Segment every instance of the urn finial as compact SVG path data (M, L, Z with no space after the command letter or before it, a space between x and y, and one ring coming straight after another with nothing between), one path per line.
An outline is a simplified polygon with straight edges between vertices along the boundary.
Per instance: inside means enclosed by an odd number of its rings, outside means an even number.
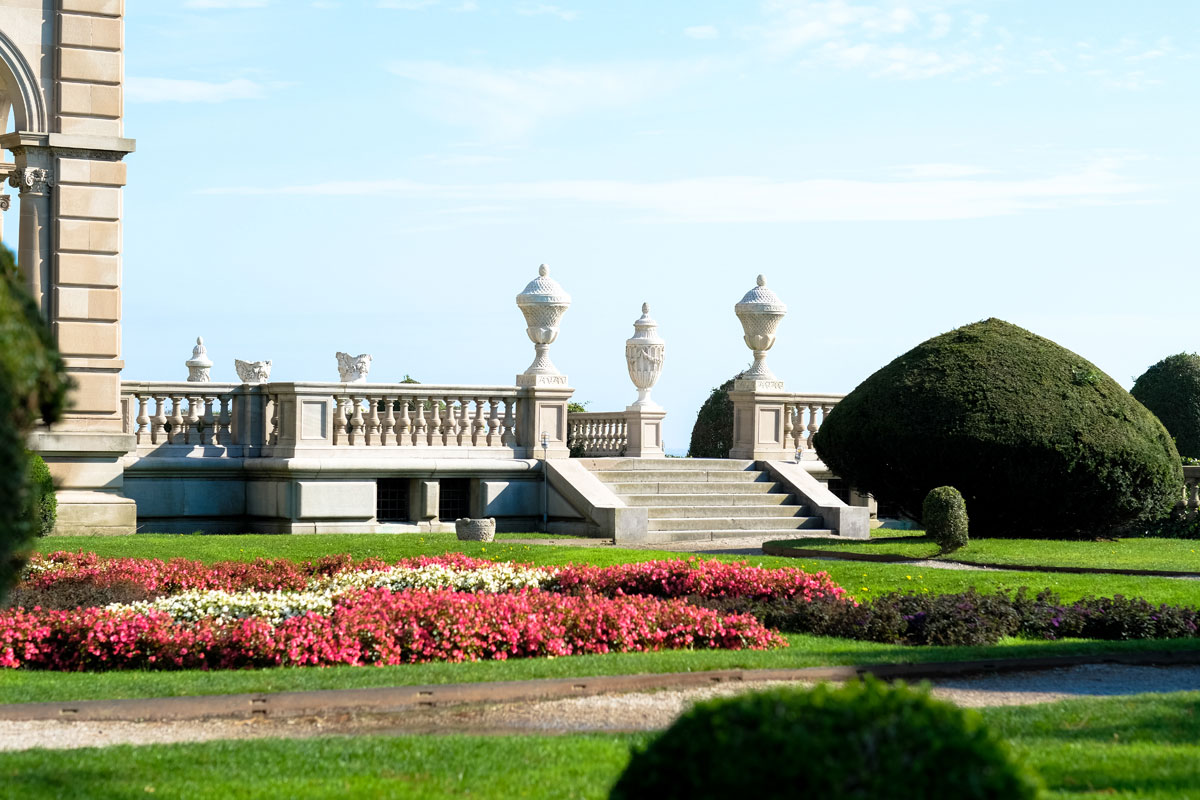
M658 325L649 315L649 303L643 303L641 317L633 323L635 330L634 336L626 340L626 356L629 375L638 391L638 399L627 410L661 410L661 407L650 398L650 392L661 374L665 352L665 342L658 334Z
M549 277L549 266L541 263L538 270L538 277L531 281L516 298L516 303L523 314L527 325L527 334L535 347L535 359L522 375L517 376L517 385L566 385L567 381L550 360L548 353L549 345L557 339L560 323L571 302L571 298L553 278Z
M766 353L775 343L778 326L787 312L787 307L771 289L766 286L765 276L761 274L757 276L756 287L745 294L741 301L734 306L735 313L741 322L744 332L744 342L754 353L754 362L751 368L743 373L736 388L751 388L767 390L781 390L784 384L770 371L765 362Z
M185 362L189 372L187 382L210 382L210 372L213 362L208 358L202 337L197 337L191 358Z

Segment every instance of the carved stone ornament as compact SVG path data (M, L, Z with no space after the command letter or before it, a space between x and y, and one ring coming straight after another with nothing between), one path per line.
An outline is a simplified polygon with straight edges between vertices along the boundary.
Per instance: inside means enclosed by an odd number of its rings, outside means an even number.
M342 351L336 354L340 379L344 383L365 383L373 358L368 354L361 354L357 356L352 356Z
M559 324L571 302L571 298L556 281L549 277L549 268L545 263L539 266L539 277L530 282L516 298L516 302L525 317L528 335L535 347L535 359L518 379L518 385L566 385L566 377L561 375L551 361L548 354L549 345L556 340L559 330Z
M733 308L743 327L745 344L754 352L754 364L739 379L743 384L753 382L758 389L783 389L783 383L770 371L765 362L766 353L775 343L778 326L787 312L787 307L771 289L767 288L765 277L761 274L757 278L757 286L746 294Z
M8 181L11 186L23 192L43 193L47 191L51 182L50 171L44 168L32 167L17 167L9 176Z
M271 360L250 362L235 359L235 368L240 382L248 384L261 384L269 381L272 364Z
M185 362L189 372L187 382L210 382L210 372L213 362L208 358L202 337L197 337L196 345L193 349L192 357Z
M634 322L635 332L634 336L626 340L625 352L628 370L631 379L638 390L638 400L628 409L661 410L660 406L650 399L650 391L661 375L665 352L665 341L659 337L657 324L649 315L649 304L645 302L642 306L642 316Z
M0 194L0 212L4 211L8 211L11 207L11 195L7 194Z

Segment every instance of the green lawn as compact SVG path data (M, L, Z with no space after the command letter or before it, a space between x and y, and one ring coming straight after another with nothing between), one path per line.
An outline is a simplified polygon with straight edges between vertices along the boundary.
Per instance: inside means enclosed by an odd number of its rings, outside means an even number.
M862 553L894 555L917 559L947 559L1001 565L1051 566L1116 569L1188 571L1200 573L1200 542L1193 540L1142 538L1131 538L1112 541L1068 541L1013 539L972 539L966 547L944 556L939 554L940 548L920 531L876 530L869 541L799 539L771 543L834 553Z
M627 761L629 748L645 735L594 735L479 737L474 736L331 737L301 740L224 741L192 744L0 753L0 798L125 798L155 796L196 798L342 798L346 797L415 798L603 798ZM1200 692L1079 700L1045 705L985 710L984 717L1047 782L1049 798L1138 798L1142 800L1175 800L1200 796ZM754 793L748 776L747 792Z
M281 668L254 670L70 673L44 671L0 670L0 703L8 703L241 693L254 693L519 680L627 674L691 672L728 669L785 669L819 666L900 663L930 663L961 660L1126 653L1146 651L1200 652L1200 639L1113 642L1078 640L1048 642L1009 638L993 646L963 647L913 647L788 633L789 647L766 651L667 651L457 663L435 663L377 667Z

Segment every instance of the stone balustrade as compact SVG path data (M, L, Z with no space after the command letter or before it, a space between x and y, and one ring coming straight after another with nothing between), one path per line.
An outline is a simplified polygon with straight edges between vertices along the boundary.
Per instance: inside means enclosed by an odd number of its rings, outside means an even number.
M568 440L571 450L574 454L589 458L622 456L626 454L629 441L628 412L577 412L569 414L568 421L569 429Z
M1176 511L1191 514L1200 509L1200 465L1194 466L1185 465L1183 469L1185 486L1183 496L1176 506Z
M124 434L133 434L138 450L167 445L227 447L245 442L235 442L234 421L237 410L236 395L241 385L228 383L164 382L141 382L123 381L121 393Z
M815 453L812 442L815 434L819 429L821 424L831 411L844 396L837 394L790 394L784 397L784 443L790 443L792 451L804 454Z

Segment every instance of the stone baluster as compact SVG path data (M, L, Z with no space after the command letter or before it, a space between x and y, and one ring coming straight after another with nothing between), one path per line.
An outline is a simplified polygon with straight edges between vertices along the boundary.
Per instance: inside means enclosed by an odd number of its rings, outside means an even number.
M813 438L819 427L824 421L834 406L831 404L823 404L819 406L821 413L821 418L819 423L815 418L816 414L814 409L813 419L808 427L809 434L807 440L807 448L813 450Z
M397 426L397 431L396 442L397 446L411 446L412 425L409 414L409 410L410 402L408 397L403 396L399 398L400 408L400 416Z
M167 439L166 427L167 419L166 410L165 412L167 398L162 395L154 395L153 398L155 402L155 414L152 419L151 438L151 443L156 445L166 443Z
M217 433L216 444L226 446L232 445L231 414L232 398L228 396L218 396L216 399L218 404Z
M364 444L365 435L365 427L363 415L363 398L356 396L349 399L353 411L350 422L349 444L352 446L359 446Z
M504 433L502 437L501 444L507 447L515 447L517 442L516 427L516 398L509 398L505 400Z
M488 398L489 410L489 414L487 420L488 430L486 440L488 447L497 446L500 441L501 432L499 429L500 422L498 409L499 403L498 398Z
M1188 494L1187 505L1187 510L1190 512L1200 508L1200 481L1193 480L1184 485Z
M427 442L426 438L428 426L425 417L425 399L420 396L414 396L413 400L415 411L415 418L413 424L413 442L414 446L425 446Z
M333 446L346 445L349 427L349 423L347 413L347 399L343 397L337 397L334 403L334 417L332 429L333 438Z
M185 431L186 443L193 445L202 444L201 434L203 426L203 399L199 396L187 396L188 408Z
M485 420L485 399L478 397L473 398L475 405L475 414L471 442L473 446L483 446L486 441L486 433L487 424Z
M367 402L369 406L369 412L366 423L366 445L379 445L380 443L382 426L379 414L379 399L367 397Z
M138 409L136 419L136 441L139 445L151 440L149 425L148 407L150 400L148 396L136 393L135 397L138 403Z
M453 431L449 441L452 445L460 447L469 444L469 420L467 416L467 407L462 397L447 398L448 408L452 409Z
M212 395L203 395L198 397L200 414L198 425L198 435L197 442L202 445L209 445L214 446L218 444L217 418L216 406L218 398Z
M279 399L278 395L273 393L266 396L264 411L264 417L267 421L266 429L264 432L264 440L268 446L273 446L279 443L280 430L279 409ZM337 432L335 427L334 432L335 437Z
M430 396L430 406L431 410L429 432L428 437L430 446L440 446L444 445L444 424L441 403L437 397Z
M396 423L395 408L396 398L389 395L383 398L384 410L384 414L381 423L380 444L385 446L396 443L395 428Z
M182 412L182 405L183 399L182 395L171 395L172 407L170 441L171 444L182 444L186 443L186 436L184 428L184 418Z

